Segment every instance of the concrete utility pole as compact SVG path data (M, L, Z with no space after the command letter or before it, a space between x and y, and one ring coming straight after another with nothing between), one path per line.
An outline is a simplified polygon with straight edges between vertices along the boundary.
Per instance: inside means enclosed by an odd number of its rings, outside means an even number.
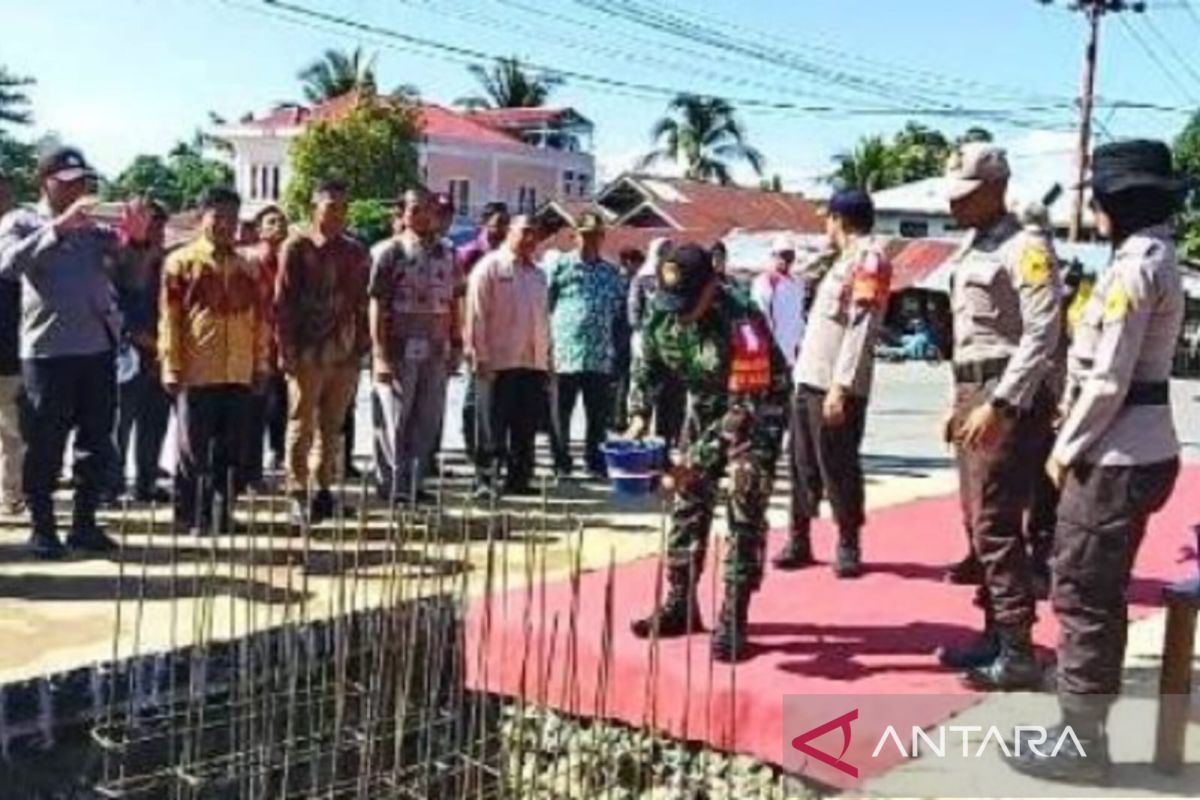
M1085 191L1082 184L1086 180L1090 166L1090 154L1099 35L1101 18L1106 14L1130 11L1141 13L1146 10L1145 2L1128 2L1124 0L1072 0L1068 6L1071 10L1083 12L1086 18L1088 27L1088 38L1085 53L1081 91L1079 105L1081 113L1077 149L1077 180L1074 189L1072 214L1070 221L1070 241L1078 241L1082 229ZM1052 5L1055 0L1037 0L1044 5Z

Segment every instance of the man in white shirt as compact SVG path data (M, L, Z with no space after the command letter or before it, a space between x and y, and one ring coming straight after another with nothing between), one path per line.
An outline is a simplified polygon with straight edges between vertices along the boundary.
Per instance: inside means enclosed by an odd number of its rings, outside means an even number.
M766 318L772 334L787 360L789 367L794 367L803 339L805 324L806 289L803 276L791 273L796 261L796 248L791 236L783 234L774 239L772 246L772 262L770 268L755 278L751 286L751 296Z

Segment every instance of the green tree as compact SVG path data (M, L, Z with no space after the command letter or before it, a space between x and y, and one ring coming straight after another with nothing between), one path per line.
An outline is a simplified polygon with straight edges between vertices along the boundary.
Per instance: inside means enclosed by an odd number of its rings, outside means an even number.
M370 200L356 200L351 202L348 211L348 226L352 234L370 247L390 235L393 214L390 204L376 199Z
M310 103L317 104L340 96L356 89L373 95L376 91L375 56L366 56L360 47L353 50L349 52L333 49L326 50L322 57L309 64L298 75L303 87L303 94Z
M200 147L195 143L179 142L165 158L155 155L139 155L106 189L105 195L112 199L128 199L147 195L162 203L172 212L194 207L204 192L211 188L233 185L234 179L232 169L225 163L205 157Z
M285 207L294 218L307 217L313 188L321 180L335 177L347 182L351 201L394 198L418 183L418 164L416 144L420 135L419 117L415 107L402 101L364 98L341 119L311 123L293 142L290 148L292 175L285 190Z
M490 67L476 64L468 67L469 72L473 75L485 94L461 98L454 103L468 109L485 109L539 107L544 105L551 94L564 83L563 77L552 72L527 70L515 56L499 59Z
M1176 169L1195 183L1200 182L1200 111L1196 111L1173 142L1173 156ZM1177 227L1178 235L1181 241L1183 253L1187 258L1200 258L1200 199L1194 191L1190 196Z
M0 173L6 176L13 194L13 199L19 203L33 201L37 195L36 170L37 156L35 147L8 136L4 131L0 129Z
M36 83L32 78L17 76L11 73L4 67L0 65L0 124L29 125L32 121L32 114L29 108L31 100L24 90Z
M639 160L639 168L646 169L664 160L681 165L687 179L713 182L725 185L732 183L731 166L737 163L746 163L761 177L766 160L760 151L748 144L746 132L732 105L724 99L680 93L669 103L666 116L655 124L651 136L657 148Z
M869 192L873 192L892 187L900 183L899 174L892 150L881 136L864 137L852 151L835 156L836 169L829 177L830 182L842 189L856 188Z
M909 122L893 139L891 147L896 179L902 184L942 175L949 157L954 147L943 133L915 122Z

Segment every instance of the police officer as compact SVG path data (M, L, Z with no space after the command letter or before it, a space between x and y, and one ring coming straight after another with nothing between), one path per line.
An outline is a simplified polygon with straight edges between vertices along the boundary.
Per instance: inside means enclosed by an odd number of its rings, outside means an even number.
M1070 725L1084 752L1069 744L1048 757L1026 752L1015 766L1042 778L1089 782L1103 779L1109 767L1106 724L1109 709L1120 689L1127 625L1126 588L1149 519L1170 497L1179 469L1179 449L1169 404L1169 377L1186 304L1169 222L1182 205L1184 182L1175 176L1170 149L1160 142L1132 141L1103 145L1094 152L1092 186L1097 230L1114 244L1112 264L1101 276L1079 322L1070 355L1065 418L1046 468L1061 493L1055 538L1053 604L1060 623L1057 687L1063 725Z
M954 407L946 425L946 436L955 445L960 477L960 496L972 546L984 570L981 604L986 615L981 639L965 649L946 648L939 655L946 666L968 669L967 680L981 690L1033 687L1041 680L1030 639L1035 607L1029 562L1022 533L1022 516L1030 493L1032 472L1028 467L1038 414L1034 406L1060 335L1060 289L1055 258L1049 241L1037 228L1028 228L1006 210L1006 193L1010 172L1004 150L988 143L964 143L949 169L947 182L952 215L969 234L956 258L951 296L954 330Z
M673 375L683 383L693 402L692 414L695 431L671 475L677 493L668 545L667 562L668 591L661 605L648 617L634 621L631 628L638 637L676 637L703 630L695 589L703 566L721 478L728 468L730 481L727 511L731 542L725 564L725 597L712 643L712 656L719 661L735 661L746 657L746 624L750 595L761 584L765 517L784 426L790 383L785 359L772 339L764 318L742 290L722 281L713 268L710 254L696 244L686 244L674 250L657 268L658 288L643 329L642 352L634 370L629 437L644 436L657 397Z
M777 568L791 571L813 563L810 533L822 494L828 497L839 532L835 573L843 579L861 575L860 531L864 523L864 483L860 454L874 364L874 348L890 292L891 266L881 248L869 237L874 225L874 206L868 194L859 190L845 190L832 196L828 209L827 232L838 253L837 261L819 284L794 374L795 390L792 400L789 461L792 484L790 537L783 551L772 561Z

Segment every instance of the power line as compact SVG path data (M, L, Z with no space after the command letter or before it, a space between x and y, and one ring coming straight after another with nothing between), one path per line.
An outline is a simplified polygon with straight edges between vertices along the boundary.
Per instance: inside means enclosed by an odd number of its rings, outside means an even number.
M1156 51L1134 26L1129 23L1123 16L1118 19L1127 33L1143 51L1151 61L1176 89L1186 102L1191 102L1189 90L1166 64Z
M1200 85L1200 74L1162 32L1148 15L1142 15L1142 21L1147 29L1160 41L1177 64L1181 66L1186 74L1193 81ZM1186 93L1189 100L1194 101L1194 96L1189 89Z

